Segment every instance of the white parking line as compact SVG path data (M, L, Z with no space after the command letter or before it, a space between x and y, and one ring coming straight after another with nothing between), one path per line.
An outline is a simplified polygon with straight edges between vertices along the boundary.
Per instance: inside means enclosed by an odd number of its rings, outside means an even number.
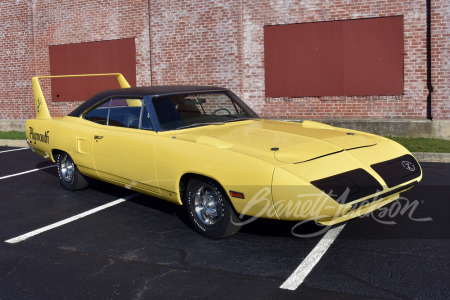
M296 290L308 275L328 249L337 237L344 227L346 225L344 224L337 227L330 229L323 237L315 247L291 275L279 288L291 290Z
M43 168L38 168L22 172L14 174L4 176L0 177L0 180L9 178L26 174L34 172L45 169L49 168L56 167L56 165L50 165L52 166L41 167Z
M7 243L17 243L25 240L31 237L63 225L74 221L92 214L110 207L116 205L140 195L139 193L135 193L119 199L98 207L85 212L63 220L41 228L19 236L5 241Z
M17 148L19 149L14 149L8 150L0 151L0 154L3 153L15 151L24 150L30 149L28 148Z

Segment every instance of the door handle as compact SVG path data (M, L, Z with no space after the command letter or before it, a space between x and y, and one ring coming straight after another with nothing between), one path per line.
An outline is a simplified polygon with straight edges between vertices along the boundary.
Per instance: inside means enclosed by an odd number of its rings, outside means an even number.
M94 135L94 139L101 139L105 136Z

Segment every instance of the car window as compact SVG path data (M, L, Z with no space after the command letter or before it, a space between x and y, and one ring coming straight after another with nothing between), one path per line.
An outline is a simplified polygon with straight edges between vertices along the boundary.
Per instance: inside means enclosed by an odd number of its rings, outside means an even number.
M189 127L207 125L214 123L221 123L244 120L251 118L260 118L240 100L234 98L238 98L227 93L218 92L216 93L206 93L184 94L165 95L152 97L152 102L161 130L171 130Z
M143 105L143 108L141 122L141 129L152 130L153 130L153 127L151 122L150 115L149 113L146 105Z
M152 129L150 117L145 105L143 105L144 101L140 98L130 98L113 98L105 102L86 113L83 117L85 119L99 124L111 126L133 128L139 129L141 124L142 129Z
M102 125L106 125L107 123L108 114L110 103L112 101L109 100L100 105L86 113L83 117L85 119Z
M142 105L142 99L131 99L119 98L115 98L111 100L108 125L111 126L123 127L134 128L139 128L139 123ZM133 105L130 106L128 102L130 102L133 101Z
M220 115L234 115L238 114L237 108L228 98L225 94L218 93L216 94L211 94L191 96L186 97L187 103L195 104L197 111L204 113L202 114L213 115L211 114Z

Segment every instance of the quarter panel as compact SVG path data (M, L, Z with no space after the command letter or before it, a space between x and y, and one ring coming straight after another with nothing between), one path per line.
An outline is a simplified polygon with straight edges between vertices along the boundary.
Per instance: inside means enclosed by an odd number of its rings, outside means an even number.
M76 165L86 168L93 169L92 144L92 138L93 128L83 120L71 117L63 117L44 120L37 119L28 120L26 124L26 135L30 144L38 153L55 162L55 157L52 156L52 150L60 150L69 153ZM36 139L37 134L47 134L48 138Z

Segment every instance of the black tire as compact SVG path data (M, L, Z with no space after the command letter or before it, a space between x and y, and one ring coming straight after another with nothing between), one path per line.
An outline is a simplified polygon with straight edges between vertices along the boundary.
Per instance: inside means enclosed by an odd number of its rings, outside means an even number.
M230 204L228 198L221 188L215 181L207 179L191 179L188 184L185 203L188 215L195 229L201 234L212 239L219 239L231 236L241 228L240 221Z
M84 176L80 173L72 159L69 154L65 153L66 152L62 152L57 155L57 162L58 174L60 181L61 185L67 190L74 191L85 189L88 185L88 183Z

